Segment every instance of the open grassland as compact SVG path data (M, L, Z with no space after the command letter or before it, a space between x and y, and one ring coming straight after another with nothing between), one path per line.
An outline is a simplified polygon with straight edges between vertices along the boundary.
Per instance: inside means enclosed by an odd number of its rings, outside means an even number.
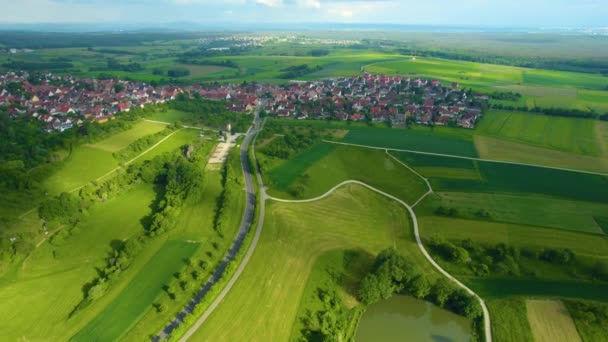
M478 157L469 131L463 130L438 129L434 130L423 127L418 127L414 129L375 129L371 128L361 129L352 129L345 137L342 141L348 143L387 148L401 149L454 155L470 157Z
M71 340L78 341L117 340L148 310L152 307L152 301L162 292L163 288L171 278L174 272L180 268L184 263L198 248L198 244L174 240L166 242L160 250L156 253L122 293L92 321L76 335Z
M115 152L119 151L135 141L146 136L154 134L161 131L167 127L163 124L155 123L153 122L141 121L136 124L131 129L115 134L110 137L89 146L96 149L99 149L110 152Z
M305 187L299 198L311 198L321 195L342 181L354 179L364 182L393 195L411 204L427 191L426 185L420 177L381 150L377 150L340 145L334 147L331 152L306 169L303 173L309 177L305 183ZM280 183L282 173L275 173L271 170L269 174L271 181L270 193L282 197L289 196L287 188L273 188L271 184ZM277 170L284 172L290 171L288 167L289 161Z
M604 153L599 157L588 156L565 152L533 146L526 144L488 137L489 136L475 135L475 146L481 158L485 159L498 160L546 166L604 173L608 173L608 154Z
M194 340L233 341L239 340L282 341L289 340L304 290L316 260L328 252L342 250L355 250L374 255L384 248L395 247L412 262L421 265L422 270L433 272L416 246L407 215L403 207L361 186L347 185L323 200L309 203L268 203L263 231L258 245L247 267L220 307L215 311L193 337Z
M477 133L528 144L579 154L597 156L600 152L598 141L595 136L595 125L601 123L596 120L558 117L536 114L516 112L496 111L489 111L484 116L477 129Z
M499 192L513 194L517 193L536 194L583 201L608 203L608 176L580 173L568 171L521 165L469 160L439 156L434 156L394 151L390 153L415 169L428 166L445 168L445 175L442 176L435 171L436 178L430 178L434 191L473 192ZM450 178L450 174L454 168L459 172L465 170L476 171L479 175L477 179Z
M314 165L315 163L334 151L337 145L322 143L314 146L298 154L294 157L272 168L268 175L274 188L286 190L297 178L305 173L307 169Z
M571 201L531 195L512 195L481 193L457 192L440 192L437 202L434 206L441 206L458 210L458 215L467 217L474 218L479 211L484 211L489 215L488 219L493 221L556 228L604 235L601 225L595 218L608 213L608 204L603 204L588 202Z
M527 247L536 249L549 248L559 249L564 248L570 249L578 255L600 259L608 255L608 241L605 237L593 234L585 234L562 230L550 229L528 225L499 223L484 221L432 216L424 216L419 218L421 237L428 239L434 237L440 237L450 240L459 240L472 239L483 244L494 245L501 243L521 247Z
M533 337L527 317L526 304L523 299L514 297L506 299L492 299L486 301L492 321L492 335L493 341L500 342L510 342L533 341Z
M128 130L109 137L94 144L90 144L79 146L73 149L68 157L43 183L43 184L48 191L54 194L67 191L71 191L105 175L110 171L118 167L119 163L112 155L112 153L118 151L138 139L150 134L158 132L165 128L165 125L141 121L132 128Z
M68 320L68 315L79 303L83 296L82 286L98 275L95 268L101 265L108 252L113 241L121 241L143 230L141 220L151 214L150 206L154 200L155 194L150 185L141 184L124 194L94 207L78 229L67 236L54 237L34 251L21 265L15 265L16 269L0 279L0 315L5 318L0 334L0 339L8 341L21 340L67 340L95 316L118 295L141 265L135 263L123 275L110 292L93 305Z
M204 260L211 265L223 256L223 251L228 249L239 223L225 226L231 230L225 232L226 238L221 239L214 227L214 222L218 201L222 191L221 176L220 171L214 170L206 172L203 191L195 193L187 199L176 224L176 229L169 233L169 239L180 239L199 243L201 247L192 257ZM168 309L158 312L158 310L148 309L137 323L131 327L123 338L125 340L137 340L160 331L165 324L175 317L175 312L182 309L192 297L189 293L171 301L164 292L157 301L166 304ZM235 201L235 207L228 209L232 212L239 213L243 210L244 201ZM201 273L199 277L201 283L205 281L215 269L208 267L207 271ZM240 220L240 215L233 215L235 220ZM180 271L180 264L172 272ZM214 257L209 257L208 252L212 252ZM213 243L217 243L217 248L212 247ZM154 298L147 303L152 303Z
M571 342L582 341L577 331L574 323L567 309L561 301L549 300L536 300L528 299L526 301L527 315L534 338L534 342Z

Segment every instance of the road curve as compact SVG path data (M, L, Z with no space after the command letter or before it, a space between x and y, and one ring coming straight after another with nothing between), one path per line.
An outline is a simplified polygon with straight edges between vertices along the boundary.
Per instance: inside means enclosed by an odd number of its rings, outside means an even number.
M437 264L424 247L420 237L417 218L412 207L400 199L396 197L360 181L354 180L347 180L335 186L323 195L314 198L301 200L287 200L268 196L267 198L278 202L289 203L305 203L317 201L327 197L340 187L349 184L358 184L384 196L396 201L406 208L412 219L414 229L414 233L417 245L422 253L426 258L439 272L462 288L468 293L478 299L483 311L484 319L485 341L488 342L492 342L491 325L489 311L483 299L465 285L452 276L438 264ZM430 193L428 192L420 198L422 198ZM421 200L419 199L416 203L417 203Z

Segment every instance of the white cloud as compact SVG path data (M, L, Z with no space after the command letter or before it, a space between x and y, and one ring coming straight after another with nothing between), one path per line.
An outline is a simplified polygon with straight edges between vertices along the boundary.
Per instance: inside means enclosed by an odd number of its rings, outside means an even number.
M311 8L320 9L321 7L321 2L318 0L297 0L297 2L298 6L306 8Z
M282 5L284 1L280 0L256 0L256 3L259 4L270 7L277 7Z

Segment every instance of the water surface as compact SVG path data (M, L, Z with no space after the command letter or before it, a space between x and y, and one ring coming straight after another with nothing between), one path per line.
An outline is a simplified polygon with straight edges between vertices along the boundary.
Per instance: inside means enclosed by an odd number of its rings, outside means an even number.
M439 342L451 342L470 341L471 335L471 324L468 319L440 308L430 303L407 296L394 296L388 300L370 306L362 317L355 338L356 342L378 342L409 341L422 342L426 341Z

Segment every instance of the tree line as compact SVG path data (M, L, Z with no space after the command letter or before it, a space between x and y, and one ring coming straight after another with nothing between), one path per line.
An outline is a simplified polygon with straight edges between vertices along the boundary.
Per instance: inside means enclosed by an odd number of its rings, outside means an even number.
M469 239L453 241L433 238L426 241L431 251L445 261L456 264L465 265L477 277L496 276L518 277L525 276L542 277L542 269L537 268L538 262L559 266L566 272L577 275L574 278L608 282L608 262L599 260L591 263L585 261L568 248L538 248L510 246L504 243L493 245L486 245Z

